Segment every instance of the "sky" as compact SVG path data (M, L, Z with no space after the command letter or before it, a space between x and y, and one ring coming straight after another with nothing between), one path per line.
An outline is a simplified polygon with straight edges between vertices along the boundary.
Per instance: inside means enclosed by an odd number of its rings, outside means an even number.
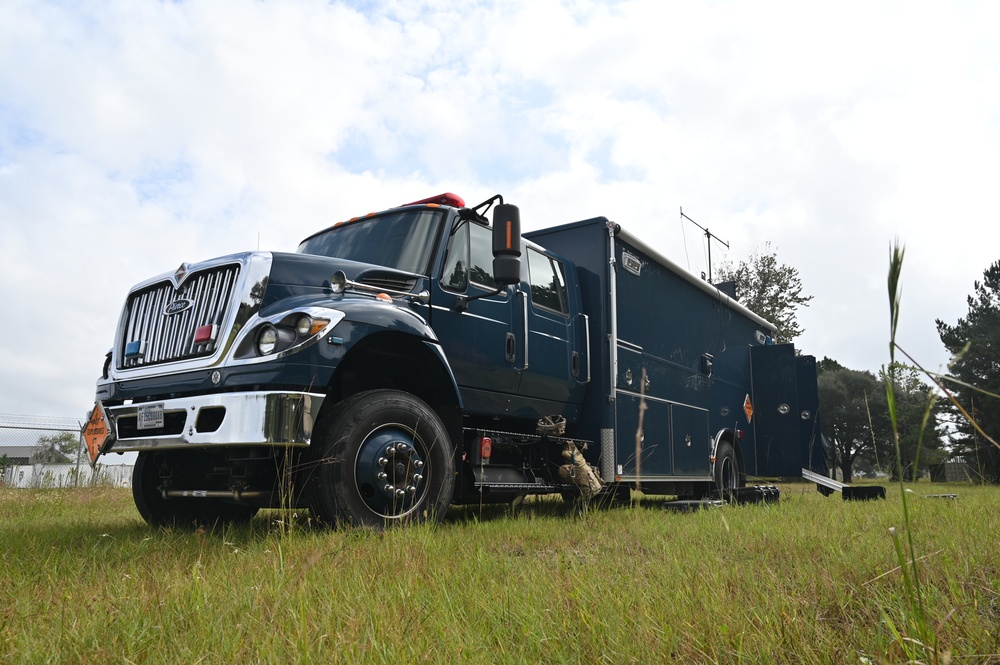
M730 245L712 244L713 267L769 249L798 271L811 304L799 313L802 352L874 372L889 360L887 264L895 238L906 246L899 345L930 369L943 369L949 359L936 333L935 319L953 323L967 312L966 298L985 269L1000 258L1000 39L1000 2L593 2L588 0L357 2L238 0L56 2L4 0L0 4L0 293L4 338L0 345L0 413L85 418L126 294L133 284L186 263L254 248L292 252L302 238L337 221L451 190L474 204L498 193L519 206L525 231L604 214L696 274L708 270L705 237L680 211Z

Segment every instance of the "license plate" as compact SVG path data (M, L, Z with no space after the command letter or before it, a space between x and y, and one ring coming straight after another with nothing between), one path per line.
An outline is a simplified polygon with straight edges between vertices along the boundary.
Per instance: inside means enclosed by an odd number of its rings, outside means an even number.
M164 424L164 418L163 403L152 403L148 404L142 404L137 407L137 428L140 430L162 428Z

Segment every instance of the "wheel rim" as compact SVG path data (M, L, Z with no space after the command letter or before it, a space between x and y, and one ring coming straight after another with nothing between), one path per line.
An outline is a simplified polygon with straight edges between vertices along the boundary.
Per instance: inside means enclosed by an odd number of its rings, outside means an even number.
M420 503L426 492L428 469L422 439L411 429L399 424L388 424L375 429L367 435L359 450L355 465L355 478L358 494L366 506L375 514L384 518L401 518L413 511Z

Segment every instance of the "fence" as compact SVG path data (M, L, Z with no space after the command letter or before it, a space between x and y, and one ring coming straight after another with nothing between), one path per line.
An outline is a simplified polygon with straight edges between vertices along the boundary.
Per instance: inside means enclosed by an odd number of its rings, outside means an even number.
M101 463L92 468L80 437L82 421L71 418L28 416L0 414L0 487L35 488L68 487L96 485L129 486L131 481L132 464L130 457L108 458L116 464Z

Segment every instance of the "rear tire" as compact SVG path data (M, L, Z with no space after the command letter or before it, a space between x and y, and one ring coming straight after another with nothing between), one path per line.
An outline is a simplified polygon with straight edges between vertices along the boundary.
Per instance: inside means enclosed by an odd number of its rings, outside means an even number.
M141 516L152 527L167 527L194 528L200 526L214 527L229 524L241 524L249 522L258 512L258 507L228 502L221 499L173 498L167 499L162 496L160 485L160 462L154 452L144 451L139 453L133 469L132 482L132 491L135 504Z
M338 404L316 424L311 445L304 457L306 497L314 517L330 527L344 524L380 528L397 523L440 521L453 498L455 473L454 452L447 431L437 414L424 402L411 394L394 390L374 390L352 396Z
M731 443L727 441L721 441L718 445L715 456L714 473L715 490L722 499L727 500L732 496L734 490L745 486L745 475L739 464L739 460Z

